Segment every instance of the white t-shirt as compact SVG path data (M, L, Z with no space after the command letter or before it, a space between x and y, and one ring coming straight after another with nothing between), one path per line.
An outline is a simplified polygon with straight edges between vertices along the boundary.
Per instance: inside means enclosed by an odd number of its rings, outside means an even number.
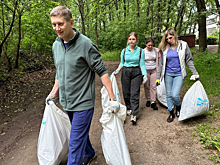
M147 70L152 70L156 68L156 55L155 50L153 47L152 51L148 51L146 47L144 50L145 56L145 65Z

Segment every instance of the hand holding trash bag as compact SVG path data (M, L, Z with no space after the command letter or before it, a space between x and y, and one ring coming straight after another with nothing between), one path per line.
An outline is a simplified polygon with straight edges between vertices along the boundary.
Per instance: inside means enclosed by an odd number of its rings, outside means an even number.
M148 80L147 75L144 75L143 78L143 82L141 83L145 84L147 81Z
M56 103L56 98L55 100L56 95L49 94L46 99L46 104L48 104L49 106L49 101L54 101L52 102Z
M120 109L120 105L116 98L112 98L111 100L110 98L110 104L112 113L117 113Z
M160 79L156 79L156 86L159 86L160 84Z
M114 71L113 74L116 75L120 72L119 71L118 69Z
M190 80L198 81L200 79L199 76L200 75L192 75L190 78Z

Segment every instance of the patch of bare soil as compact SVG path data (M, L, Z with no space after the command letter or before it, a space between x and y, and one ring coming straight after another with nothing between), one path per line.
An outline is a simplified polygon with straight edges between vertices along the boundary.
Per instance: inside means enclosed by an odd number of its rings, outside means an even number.
M22 78L15 80L12 78L8 82L0 84L0 158L0 165L38 165L37 152L37 144L40 127L45 105L45 99L52 88L54 81L55 72L54 68L50 68L24 75ZM131 159L133 165L191 165L209 165L213 163L208 158L208 154L201 144L198 138L192 137L192 133L194 129L192 122L196 122L201 123L201 118L205 117L191 119L184 122L178 122L176 117L173 123L167 123L168 111L157 103L159 110L155 111L150 108L145 106L146 100L144 94L143 84L141 87L140 108L138 116L137 125L133 125L130 121L130 117L127 117L124 128ZM94 117L93 118L90 133L90 139L98 157L92 162L92 165L106 165L102 150L100 136L101 138L102 127L99 119L102 113L101 98L100 92L102 85L100 78L96 75L96 101ZM105 62L108 72L111 73L117 68L119 62L109 62ZM121 88L120 75L116 76L120 92ZM60 164L65 165L67 160L67 156ZM120 97L123 97L122 92Z

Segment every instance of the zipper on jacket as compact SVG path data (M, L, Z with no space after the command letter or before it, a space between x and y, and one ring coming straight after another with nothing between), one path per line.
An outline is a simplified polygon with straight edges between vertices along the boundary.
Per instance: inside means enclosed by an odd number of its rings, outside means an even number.
M66 53L66 52L67 47L66 50L64 46L62 42L62 46L64 50L64 58L63 65L64 65L63 69L64 67L63 71L63 75L64 79L63 77L64 89L64 95L65 105L65 109L67 109L67 100L66 97L67 99L66 94L66 90L65 85L66 87L65 76L65 69L66 71L65 65L66 67L65 63L66 57L65 59Z

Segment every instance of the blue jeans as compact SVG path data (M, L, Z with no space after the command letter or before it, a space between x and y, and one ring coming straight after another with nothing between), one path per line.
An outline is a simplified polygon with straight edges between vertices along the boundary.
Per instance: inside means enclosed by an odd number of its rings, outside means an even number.
M166 90L166 97L168 109L170 111L172 111L174 107L174 103L176 106L180 106L181 104L180 98L179 94L183 83L184 79L182 79L182 75L181 74L177 74L167 73L166 71L165 76L165 80L164 78Z
M95 152L90 142L89 137L89 132L92 119L94 110L94 108L91 109L82 111L66 111L69 117L71 124L71 130L70 135L69 148L68 161L67 165L81 165L83 155L85 155L85 157L91 157L93 156Z

